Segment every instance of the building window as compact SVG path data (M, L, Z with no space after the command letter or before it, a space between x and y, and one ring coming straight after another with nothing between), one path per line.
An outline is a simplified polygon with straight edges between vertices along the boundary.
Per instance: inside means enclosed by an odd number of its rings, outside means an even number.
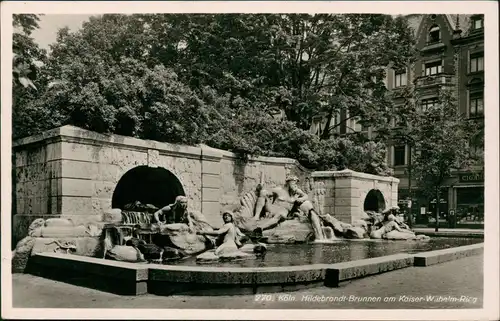
M406 71L396 71L395 74L395 85L396 89L397 87L406 86L407 84L407 76Z
M425 76L429 76L438 74L442 73L442 61L434 61L436 62L425 63L424 68L425 66Z
M472 19L472 29L474 30L483 29L484 25L484 20L481 18L474 18L476 19Z
M477 142L477 139L474 139L474 138L470 140L469 144L472 157L477 158L484 157L484 145Z
M475 53L470 55L470 68L469 68L471 73L474 72L483 71L484 69L484 53L482 52L480 53Z
M472 118L479 117L483 116L484 112L484 96L482 92L478 92L480 93L471 93L469 99L469 117Z
M406 150L405 146L394 146L394 160L393 162L394 166L400 166L405 165L406 157Z
M421 101L420 107L421 111L425 112L430 108L435 106L438 102L437 98L428 98L430 99L425 99Z
M361 124L360 132L365 136L365 137L370 138L370 126L369 126L365 124Z
M354 132L358 132L362 131L362 126L359 121L359 117L355 117L348 119L346 123L347 128L347 132L350 133Z
M462 188L457 188L457 207L456 205L457 214L456 212L458 222L468 222L472 221L479 222L484 222L484 187L466 187Z
M428 43L435 43L440 41L441 39L440 29L439 26L435 25L430 28L428 38Z
M404 126L404 124L401 117L397 115L394 115L391 119L391 126L394 127L400 127Z

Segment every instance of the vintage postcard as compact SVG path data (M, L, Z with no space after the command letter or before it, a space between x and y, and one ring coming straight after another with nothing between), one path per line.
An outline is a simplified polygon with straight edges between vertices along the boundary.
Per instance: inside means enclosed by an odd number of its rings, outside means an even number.
M22 319L278 319L496 320L499 316L498 259L498 118L498 3L488 1L216 2L89 2L2 2L2 186L2 317Z

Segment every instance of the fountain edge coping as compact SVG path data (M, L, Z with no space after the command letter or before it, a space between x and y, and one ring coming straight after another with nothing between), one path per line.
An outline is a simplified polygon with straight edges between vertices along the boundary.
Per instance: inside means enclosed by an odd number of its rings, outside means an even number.
M296 266L260 267L242 268L234 267L228 268L201 266L187 266L131 263L106 260L96 258L54 253L41 253L34 256L36 263L49 268L71 269L79 272L83 271L92 275L107 276L127 282L145 282L163 284L192 284L222 286L234 286L259 288L263 290L267 287L275 285L287 286L287 285L312 283L323 284L328 287L337 287L340 282L413 266L428 266L482 253L485 243L454 247L455 248L410 254L402 253L379 257L331 264L316 264Z
M137 148L157 150L165 154L180 155L190 155L193 157L197 157L209 159L221 159L226 158L233 159L237 159L238 155L232 152L211 147L204 144L199 144L195 146L182 145L143 139L115 134L100 133L70 125L66 125L34 135L15 140L12 144L12 148L17 148L27 145L35 144L60 138L72 141L74 140L83 142L92 143L128 146ZM353 170L343 170L339 171L318 171L312 172L312 177L352 177L389 182L398 183L400 179L390 176L381 176L352 171ZM255 162L295 165L303 172L310 172L310 170L301 165L296 159L283 157L257 156L250 156L248 161Z
M350 170L343 170L339 171L315 171L310 175L314 178L323 178L327 177L340 178L346 178L350 177L354 178L363 179L375 180L379 181L395 183L399 183L400 181L399 179L391 176L382 176L354 171Z
M33 256L34 263L45 267L54 268L69 267L70 269L83 271L104 276L111 276L117 279L123 279L129 281L132 279L135 281L147 281L149 277L148 272L148 267L142 264L127 262L123 262L91 257L58 253L38 253Z
M414 266L428 266L446 262L462 258L479 254L483 253L484 249L484 243L476 243L478 244L473 244L459 247L425 252L414 254Z

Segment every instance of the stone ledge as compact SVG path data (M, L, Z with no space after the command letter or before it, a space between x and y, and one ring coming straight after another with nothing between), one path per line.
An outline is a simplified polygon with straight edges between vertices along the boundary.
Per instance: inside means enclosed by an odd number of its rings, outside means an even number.
M112 276L116 279L122 279L128 281L144 281L148 280L148 268L142 264L114 261L91 257L67 254L53 253L38 253L33 256L33 263L35 264L62 270L73 270L90 274L105 276Z
M388 272L394 270L413 266L413 255L407 254L396 254L387 256L361 260L332 264L327 268L325 276L325 286L330 287L338 287L340 282L352 279L360 278L371 275Z
M455 238L453 237L480 238L484 238L484 231L459 231L461 230L453 231L454 230L448 231L439 231L437 232L433 231L429 231L424 228L424 229L415 228L413 229L416 233L421 234L423 234L432 237L450 237Z
M152 294L161 295L170 295L180 293L192 295L235 295L291 291L311 287L323 286L326 265L322 264L302 266L255 268L224 268L197 266L166 266L150 264L148 289Z
M181 145L177 145L149 140L145 140L137 138L111 134L102 134L69 125L68 125L50 130L37 135L31 136L17 140L13 143L13 147L19 147L25 145L42 142L51 139L59 137L65 140L78 142L91 144L93 142L99 146L105 145L106 144L113 145L137 147L145 149L155 149L160 151L171 152L174 154L189 154L196 155L198 159L201 155L201 149L197 147Z
M66 127L70 127L77 128L73 126L62 126L64 127L55 128L36 135L26 137L18 139L12 142L12 148L16 148L20 146L28 145L48 140L53 139L61 135L62 128Z
M199 159L207 157L210 159L219 160L223 158L228 158L232 159L237 158L236 154L231 152L215 148L202 144L195 146L179 145L118 135L114 134L102 134L69 125L59 127L36 135L16 140L12 145L15 148L31 144L44 142L48 140L55 139L59 141L75 142L100 146L104 145L125 146L133 147L135 149L140 148L146 151L149 149L158 150L160 155L178 156L182 156ZM296 159L287 158L256 156L258 157L250 157L250 162L261 162L273 164L285 164L295 165L303 171L307 171Z
M193 296L203 296L207 295L214 296L243 295L252 295L264 293L273 293L297 291L312 288L319 287L323 285L322 281L315 283L300 283L278 284L247 285L236 285L232 284L228 285L224 284L214 284L209 287L193 283L179 283L158 281L148 283L148 293L156 295L166 296L178 294Z
M484 250L484 243L478 243L480 244L475 244L446 249L427 252L423 252L414 254L414 265L422 267L446 262L466 257L475 255L482 254Z
M140 295L148 293L148 282L147 284L148 270L144 265L86 257L68 254L48 253L41 253L32 257L28 264L27 272L39 276L61 281L79 286L94 288L103 291L124 295Z
M149 281L184 282L206 284L222 284L245 285L279 284L301 282L313 282L322 281L324 277L324 271L328 265L324 264L320 264L300 266L274 267L252 268L236 268L224 267L222 271L220 267L196 266L174 266L153 264L149 264Z
M347 178L347 177L367 179L371 180L375 180L384 182L399 183L400 179L393 177L388 177L369 174L354 171L350 170L344 170L340 171L316 171L312 173L312 178L323 178L327 177L342 178Z
M205 160L220 161L222 157L222 151L218 149L212 148L206 145L202 144L198 145L201 149L201 159Z
M257 156L249 156L248 163L263 163L267 164L290 165L294 165L298 168L303 172L308 172L309 170L302 165L296 160L291 158L281 157ZM211 147L207 145L199 144L204 152L210 150L221 158L224 159L234 160L240 158L236 154L232 152Z

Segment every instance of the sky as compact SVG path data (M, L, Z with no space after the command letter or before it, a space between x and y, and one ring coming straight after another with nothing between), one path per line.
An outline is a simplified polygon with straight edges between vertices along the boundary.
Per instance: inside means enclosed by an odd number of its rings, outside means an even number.
M55 43L58 30L65 27L69 27L71 31L76 31L81 27L83 22L88 20L92 15L88 14L63 14L59 15L46 15L40 16L39 26L40 28L32 32L32 36L35 40L41 47L45 49L49 49L49 44Z
M49 50L49 44L56 42L57 31L62 28L66 26L70 28L70 31L76 31L81 27L83 22L88 20L93 14L47 14L40 17L39 26L40 28L34 31L33 31L32 35L36 42L43 48Z

